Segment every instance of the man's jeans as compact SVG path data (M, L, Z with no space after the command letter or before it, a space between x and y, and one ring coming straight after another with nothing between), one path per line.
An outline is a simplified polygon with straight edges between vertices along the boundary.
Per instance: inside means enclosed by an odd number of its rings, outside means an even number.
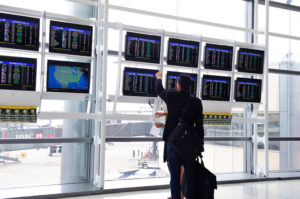
M192 161L187 161L182 158L181 157L170 144L166 143L167 147L167 158L169 170L171 178L170 182L171 194L171 198L174 199L180 199L181 197L180 192L181 188L180 181L180 168L183 164L184 168L184 172L186 179L187 184L186 191L186 199L196 199L195 193L196 189L195 172L195 162L191 160Z

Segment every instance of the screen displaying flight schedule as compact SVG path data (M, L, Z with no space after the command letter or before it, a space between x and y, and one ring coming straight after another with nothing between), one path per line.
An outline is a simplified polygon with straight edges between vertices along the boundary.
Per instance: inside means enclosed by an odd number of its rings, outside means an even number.
M83 93L89 93L90 71L90 63L72 62L60 61L48 60L47 77L47 91L58 92L62 92Z
M231 77L216 76L208 75L203 75L202 88L202 99L205 100L210 100L229 101L230 99L230 93Z
M190 76L192 80L190 94L196 96L197 88L197 74L188 73L184 73L168 71L167 74L167 79L166 81L167 89L174 89L176 88L176 84L178 80L180 74L185 74Z
M204 59L204 68L210 69L225 70L231 71L232 69L232 59L233 47L231 46L227 46L211 44L206 44L205 48Z
M26 58L8 57L0 56L0 89L21 90L35 91L36 87L36 71L37 61L36 59Z
M143 34L128 32L127 32L126 36L125 53L125 59L128 60L135 61L139 61L153 63L159 63L160 61L161 38L160 36L156 36Z
M40 19L15 15L0 13L0 47L6 47L20 49L39 51L39 37L40 23Z
M245 72L262 74L263 73L264 57L264 51L259 50L255 50L243 48L240 48L238 52L237 69L240 72Z
M241 78L237 78L237 79L235 82L235 99L236 101L251 102L260 102L261 100L261 92L262 80L256 79Z
M156 97L157 96L155 92L155 84L156 78L155 74L159 71L155 70L143 69L135 68L131 68L125 67L124 71L123 82L123 95L140 96Z
M181 40L177 39L170 38L168 44L168 49L167 64L191 67L197 67L198 63L199 43L199 42Z
M91 56L92 52L92 36L93 30L92 26L88 26L68 23L54 21L50 21L50 33L49 52L62 53L78 55L87 56Z

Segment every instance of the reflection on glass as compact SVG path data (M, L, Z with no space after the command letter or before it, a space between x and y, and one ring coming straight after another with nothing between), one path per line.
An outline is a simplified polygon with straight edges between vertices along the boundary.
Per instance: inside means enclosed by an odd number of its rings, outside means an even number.
M128 142L124 143L110 142L106 143L105 178L106 181L113 181L131 179L151 178L162 177L169 177L169 172L167 167L167 163L163 163L163 150L164 142ZM243 172L244 166L244 142L236 142L221 141L217 142L206 142L205 147L205 152L203 153L205 164L210 170L216 173Z
M275 141L270 141L269 144L269 170L273 171L286 170L299 170L300 168L300 160L299 155L297 152L300 150L300 146L298 142L281 141L279 142ZM279 147L273 149L273 144L274 146L275 144Z
M66 119L62 120L38 120L37 124L31 123L0 123L0 139L32 139L53 138L70 138L74 137L79 138L88 137L92 125L92 121L88 120L77 120Z
M119 136L117 137L130 136L149 136L153 135L153 131L155 131L156 130L153 124L153 122L140 122L128 121L130 122L119 120L109 120L107 121L106 132L106 136L108 137Z
M163 142L152 142L124 143L120 143L112 142L110 143L106 143L106 162L105 180L111 180L134 179L141 178L164 177L169 176L167 165L163 161Z
M215 173L224 173L239 172L243 172L244 170L244 158L245 142L239 141L235 142L227 141L217 141L215 142L205 142L204 148L205 152L203 153L205 165L208 169Z
M88 166L89 164L87 160L88 150L88 144L70 144L64 143L60 144L49 143L47 144L29 144L7 145L0 145L0 188L43 185L56 184L70 183L87 182L88 178Z
M246 135L245 132L244 124L242 123L235 123L233 121L231 125L215 125L209 126L211 125L205 125L204 128L205 136L208 137L242 137ZM237 113L232 113L233 115L233 117L237 118L244 117L244 115L245 114L236 112Z

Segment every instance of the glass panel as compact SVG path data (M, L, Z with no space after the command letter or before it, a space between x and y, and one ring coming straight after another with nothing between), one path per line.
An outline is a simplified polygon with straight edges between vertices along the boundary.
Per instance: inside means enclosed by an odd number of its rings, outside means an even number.
M300 41L274 37L270 37L270 43L269 64L269 68L279 69L286 70L290 70L299 71L300 69L299 60L300 62L300 49L299 44L300 46Z
M273 74L269 74L269 86L270 84L269 91L269 137L300 137L299 127L300 129L299 120L300 112L299 99L300 88L299 90L300 76L285 75Z
M149 1L149 3L145 3L141 4L139 0L122 1L118 0L111 0L110 3L116 5L155 12L160 13L173 15L177 15L181 17L186 17L195 19L212 21L220 23L240 26L244 26L245 21L244 14L245 6L246 2L234 0L220 1L215 0L208 1L178 0L174 1L170 0L162 1L157 0ZM134 21L143 21L145 22L143 17L139 17L134 19ZM212 9L213 12L219 14L212 14ZM124 20L119 18L117 21Z
M166 19L157 17L139 14L126 12L117 10L110 10L109 13L109 22L116 22L123 23L123 24L135 26L147 28L162 29L162 28L167 31L176 31L177 24L175 20ZM139 5L143 5L140 2Z
M88 182L89 157L88 156L89 144L79 143L72 143L52 144L18 144L0 145L0 170L1 168L0 177L0 188L17 187L57 184L71 183Z
M187 22L181 22L180 20L179 25L178 33L179 32L185 34L191 35L191 33L192 31L192 35L199 35L211 38L213 38L225 40L234 40L240 42L245 42L245 33L241 31L236 31L223 28L216 27L198 24ZM203 58L204 57L200 58L203 59Z
M21 0L12 0L8 1L4 0L0 0L0 4L5 5L17 7L34 10L38 10L43 11L41 10L46 10L49 12L60 13L58 14L73 15L83 17L92 17L93 12L92 11L92 6L81 4L74 3L66 0L53 0L49 1L31 0L25 0L27 1Z
M87 113L91 112L91 107L94 106L95 102L93 101L81 101L63 100L42 100L41 103L41 107L40 105L41 112L66 112L83 113Z
M64 120L38 120L37 124L23 123L0 123L0 139L20 139L33 138L37 139L46 138L82 138L89 137L89 133L91 132L92 124L92 120L82 120L66 119Z
M284 34L288 35L299 36L300 34L300 29L298 25L298 21L300 14L299 12L295 11L291 11L284 9L272 7L270 7L269 12L269 31L272 32ZM259 5L259 11L258 18L259 16L258 25L260 30L264 30L265 28L265 6L263 5ZM297 1L292 1L292 4L296 2ZM272 47L268 49L272 50ZM281 50L279 47L277 50ZM282 57L278 57L279 59ZM298 3L299 5L299 0ZM271 45L271 40L270 43Z
M212 22L231 25L243 27L245 26L245 8L246 2L242 1L232 0L223 1L215 0L206 1L184 0L179 0L179 16L202 20L210 21Z
M293 5L298 6L300 6L300 4L299 0L272 0L272 1L281 3Z
M110 0L109 3L115 5L127 7L131 8L144 10L161 13L175 15L177 11L177 1L171 0L165 0L164 1L158 0L145 1L142 4L140 0L129 0L125 1L121 0Z
M290 11L284 9L278 8L270 7L269 12L269 22L270 32L273 32L285 34L290 34L290 27L291 27L289 22L290 20Z
M265 150L264 152L265 147L264 143L260 142L258 142L257 147L257 171L259 176L263 176L263 168L265 168Z
M111 143L106 143L105 178L106 181L113 180L118 180L131 179L142 178L165 177L169 175L167 164L163 163L163 150L164 146L163 142L128 142L124 143L114 142L109 142Z
M154 126L152 122L148 121L135 121L115 120L108 120L107 125L106 132L106 136L109 137L115 137L113 136L119 137L136 136L138 137L143 136L161 136L162 134L162 129L159 129Z
M270 141L269 144L269 170L275 171L282 170L293 170L300 169L300 160L298 152L300 148L299 142L295 141L291 142L292 141Z
M204 130L206 138L207 137L239 137L246 136L245 128L243 123L233 123L229 126L212 126L208 125L204 126ZM234 115L233 117L235 117Z
M111 137L115 136L119 137L126 136L162 136L163 132L163 129L159 129L157 128L153 125L153 121L137 121L115 120L108 120L107 124L108 123L106 132L106 136ZM246 136L245 128L243 123L232 123L232 125L228 126L223 126L205 125L204 128L205 136L208 137L241 137Z
M217 141L213 142L205 142L205 152L203 153L205 165L208 169L215 173L223 173L240 172L244 172L244 166L245 162L244 159L245 145L246 147L245 142L239 141L234 142L230 141Z
M265 17L265 5L260 5L259 3L258 8L258 28L259 30L263 30L264 32L265 28L265 20L266 22ZM260 33L259 36L261 36Z
M297 24L297 23L300 13L295 11L291 11L284 9L272 7L270 7L269 14L269 22L270 32L272 32L290 35L299 36L300 34L300 30ZM265 19L265 6L260 4L259 9L259 27L260 29L264 29Z
M166 163L163 163L163 142L128 142L124 143L114 142L106 143L106 156L105 181L130 179L164 177L169 177L169 172ZM206 142L204 147L206 151L203 153L205 164L210 170L216 173L239 172L244 172L244 156L245 142L237 142L219 141L217 142Z

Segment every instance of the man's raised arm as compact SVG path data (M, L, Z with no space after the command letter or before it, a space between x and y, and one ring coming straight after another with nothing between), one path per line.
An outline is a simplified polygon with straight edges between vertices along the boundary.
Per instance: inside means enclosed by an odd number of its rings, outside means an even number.
M155 91L162 100L166 102L167 100L167 91L163 88L162 81L162 75L161 71L160 71L156 73L156 79L157 77L155 84Z

